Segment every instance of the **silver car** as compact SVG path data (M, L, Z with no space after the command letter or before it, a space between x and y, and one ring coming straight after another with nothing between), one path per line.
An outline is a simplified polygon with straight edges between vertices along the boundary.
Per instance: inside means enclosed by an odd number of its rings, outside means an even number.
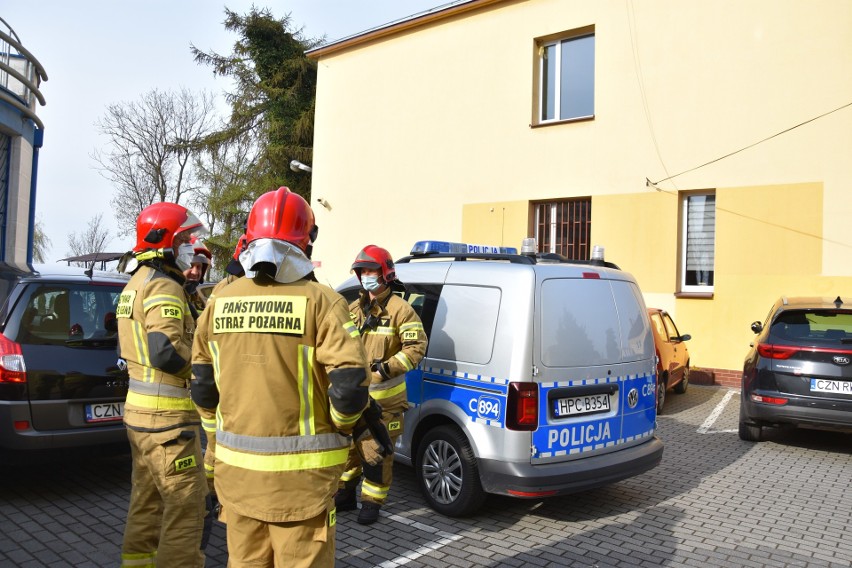
M420 366L406 375L410 408L405 414L405 432L397 442L396 460L414 466L424 498L433 509L450 517L472 514L490 493L526 498L539 498L586 490L637 475L659 464L664 446L655 434L655 346L642 296L633 277L605 261L573 262L554 255L525 254L458 243L420 242L410 256L397 261L396 272L407 288L402 295L419 312L429 339L428 351ZM337 289L351 301L358 295L358 282L353 277Z

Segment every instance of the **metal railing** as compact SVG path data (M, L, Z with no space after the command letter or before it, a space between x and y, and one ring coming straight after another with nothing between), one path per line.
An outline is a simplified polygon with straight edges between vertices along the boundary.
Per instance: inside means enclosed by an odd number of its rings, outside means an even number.
M47 104L39 88L42 81L46 81L48 77L43 67L39 62L21 43L17 35L8 23L0 17L0 100L11 105L36 124L38 128L43 129L44 125L35 113L35 101L43 106Z

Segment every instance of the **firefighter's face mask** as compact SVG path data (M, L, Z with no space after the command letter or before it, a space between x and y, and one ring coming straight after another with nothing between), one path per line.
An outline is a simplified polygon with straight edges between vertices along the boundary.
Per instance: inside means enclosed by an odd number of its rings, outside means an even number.
M193 245L189 243L178 245L175 255L175 261L178 267L181 271L185 271L191 268L193 256L194 256L194 249Z
M361 282L362 286L366 291L371 292L376 292L383 286L379 279L378 275L372 275L362 274L361 278Z

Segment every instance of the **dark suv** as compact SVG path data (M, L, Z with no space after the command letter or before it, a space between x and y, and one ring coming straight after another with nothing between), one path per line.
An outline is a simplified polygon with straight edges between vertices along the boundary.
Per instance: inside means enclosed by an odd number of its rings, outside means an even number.
M0 454L6 463L42 450L121 444L127 441L122 418L128 383L127 373L117 367L117 329L114 306L128 278L119 274L96 271L88 273L81 268L39 265L34 269L21 269L0 262L0 433Z
M749 441L763 440L766 426L781 426L852 431L852 304L848 305L840 298L782 298L776 301L764 324L756 320L750 327L758 335L745 361L742 382L739 428L739 438Z

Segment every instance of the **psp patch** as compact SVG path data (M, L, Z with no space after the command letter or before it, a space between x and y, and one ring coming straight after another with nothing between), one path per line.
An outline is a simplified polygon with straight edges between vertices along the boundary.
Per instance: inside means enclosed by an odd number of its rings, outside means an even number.
M136 290L127 290L129 291L124 291L120 294L118 304L116 308L116 317L121 318L129 318L132 316L133 306L136 294Z
M213 323L213 333L275 333L297 335L304 335L307 300L306 296L249 296L232 298L218 298L214 306Z
M333 528L336 524L336 508L334 508L329 511L328 518L328 526Z
M416 331L407 331L403 332L403 340L406 341L413 341L418 339L418 332Z
M195 468L197 465L195 456L191 455L186 457L175 460L175 471L180 472L191 468Z
M401 425L399 421L393 421L388 423L387 428L389 432L392 432L400 429Z
M176 319L182 319L183 315L182 309L172 305L167 306L161 306L161 315L163 318Z

